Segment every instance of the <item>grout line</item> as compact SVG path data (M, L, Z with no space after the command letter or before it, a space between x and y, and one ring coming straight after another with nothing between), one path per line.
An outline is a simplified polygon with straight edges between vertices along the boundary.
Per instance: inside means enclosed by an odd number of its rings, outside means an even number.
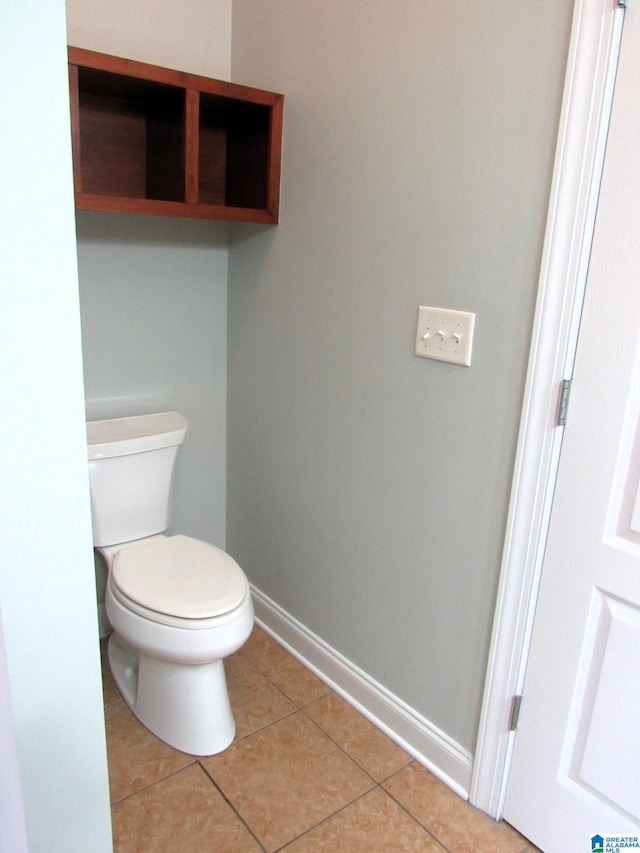
M198 765L209 781L218 792L229 807L259 846L264 853L268 853L267 849L255 834L247 822L220 786L199 759L196 761Z
M246 661L252 665L259 673L289 701L293 703L300 710L308 706L330 694L335 692L330 685L325 682L300 661L281 643L273 637L256 623L256 626L264 636L264 645L274 644L279 650L283 652L296 664L314 676L325 687L325 692L315 696L303 704L299 704L294 698L290 696L256 663L247 655L244 652L244 647L236 653L242 655Z
M392 800L413 820L447 853L455 853L455 851L451 851L450 848L445 845L443 841L436 836L428 827L411 812L408 808L381 785L383 791Z
M238 737L235 737L233 743L227 748L231 748L236 743L242 742L247 738L253 735L264 731L270 727L292 716L301 712L300 708L295 708L274 719Z
M371 787L328 815L324 817L311 827L288 841L276 850L282 851L357 802L378 789L388 797L432 839L441 847L444 853L451 853L450 849L420 820L401 802L382 786L416 761L406 752L407 762L380 780L376 779L353 755L315 720L306 712L310 707L335 691L325 684L326 692L313 698L301 705L293 699L265 672L241 650L237 653L285 699L294 706L290 711L239 737L234 739L233 743L240 742L253 735L271 728L296 714L301 714L371 780ZM211 783L263 853L267 853L267 849L212 775L203 764L204 757L183 754L192 760L185 765L163 776L111 803L111 809L169 779L196 764L205 775L206 779ZM531 853L535 848L526 838L521 853ZM126 705L125 699L121 698L105 703L105 709L120 702ZM273 638L265 632L266 636L295 660L297 660ZM306 669L302 663L297 661L299 665Z
M406 756L406 761L402 766L395 769L379 780L353 755L340 742L335 739L333 735L324 728L321 723L310 717L306 711L315 701L300 709L305 716L327 737L354 763L375 782L376 785L380 785L385 782L397 773L399 773L415 761L410 754L398 747ZM359 714L362 719L367 720Z
M256 664L247 657L243 655L244 659L252 669L264 678L286 701L291 703L295 706L295 710L300 710L300 706L289 696L284 691L280 686L276 683ZM240 654L239 652L235 654Z
M370 772L363 767L361 763L348 752L344 746L343 746L317 722L313 719L302 709L299 711L326 737L348 758L373 781L376 786L380 784Z
M336 816L350 807L370 794L378 788L378 785L374 785L372 788L361 794L323 818L314 825L288 841L282 846L278 848L274 853L279 853L295 842L304 837Z
M197 759L194 757L191 762L152 781L140 788L126 795L115 801L111 802L111 808L124 802L152 788L156 785L176 775L198 763Z

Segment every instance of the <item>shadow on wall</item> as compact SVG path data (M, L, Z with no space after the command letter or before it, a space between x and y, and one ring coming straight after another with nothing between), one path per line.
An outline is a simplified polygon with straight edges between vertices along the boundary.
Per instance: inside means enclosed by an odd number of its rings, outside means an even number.
M78 240L103 243L112 242L119 244L134 244L138 246L179 247L183 248L196 247L226 249L229 240L228 223L215 221L139 215L114 214L79 210L76 214L76 231Z

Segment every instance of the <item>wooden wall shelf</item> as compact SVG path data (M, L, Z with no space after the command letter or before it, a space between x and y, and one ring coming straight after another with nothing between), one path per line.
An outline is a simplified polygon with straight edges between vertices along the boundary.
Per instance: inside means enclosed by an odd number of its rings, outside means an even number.
M283 95L76 48L69 46L69 64L75 195L76 209L241 221L273 224L278 222L283 110Z

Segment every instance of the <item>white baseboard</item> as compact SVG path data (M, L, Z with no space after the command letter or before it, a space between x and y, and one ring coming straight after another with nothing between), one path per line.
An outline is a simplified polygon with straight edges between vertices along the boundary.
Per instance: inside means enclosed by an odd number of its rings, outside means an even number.
M310 631L259 590L252 586L252 594L258 623L306 666L387 735L464 799L468 799L472 767L472 755L423 717Z

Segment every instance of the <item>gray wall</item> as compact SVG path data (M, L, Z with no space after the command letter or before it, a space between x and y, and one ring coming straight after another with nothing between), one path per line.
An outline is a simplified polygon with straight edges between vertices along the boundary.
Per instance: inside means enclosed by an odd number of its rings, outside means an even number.
M232 79L286 93L281 224L275 229L233 225L229 272L228 546L258 587L300 621L467 749L474 749L501 554L573 3L454 4L400 0L272 0L267 4L233 0ZM421 303L477 312L473 365L467 369L412 356L417 307Z
M171 532L182 532L224 546L225 536L226 429L227 230L226 224L184 220L78 212L77 229L86 404L89 419L175 409L184 414L190 424L176 463Z
M227 226L223 223L77 212L77 229L87 418L111 417L169 409L181 411L189 421L187 436L176 461L171 532L181 532L208 540L224 548L226 517L226 450ZM229 78L231 0L189 0L187 14L182 0L67 0L67 39L72 45L222 79ZM104 600L105 571L101 560L97 561L98 602Z
M135 0L135 4L129 0L66 0L68 44L75 46L225 80L229 79L232 0Z

